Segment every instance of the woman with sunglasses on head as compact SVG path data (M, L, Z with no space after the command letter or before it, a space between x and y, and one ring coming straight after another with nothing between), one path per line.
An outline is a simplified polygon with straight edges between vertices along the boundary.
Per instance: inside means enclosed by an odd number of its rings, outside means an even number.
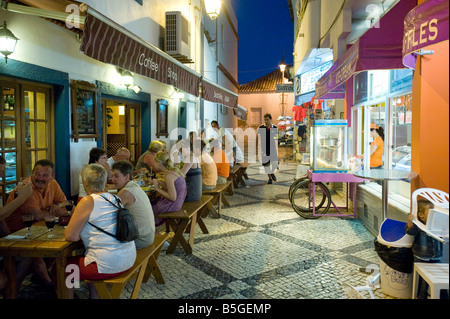
M370 169L381 169L383 165L383 159L382 159L384 148L384 129L381 127L379 127L372 123L370 131L370 135L373 140L370 146Z

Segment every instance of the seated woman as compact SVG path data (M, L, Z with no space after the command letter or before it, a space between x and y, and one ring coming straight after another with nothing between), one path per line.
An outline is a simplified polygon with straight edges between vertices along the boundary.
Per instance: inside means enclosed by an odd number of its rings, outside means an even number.
M189 202L200 201L202 194L202 173L200 161L196 154L199 153L200 148L196 149L195 144L200 142L196 137L196 132L190 132L189 139L189 152L183 156L183 161L184 165L181 171L186 177L187 193L185 201Z
M8 217L31 196L32 192L32 185L30 181L20 186L21 182L17 187L17 196L13 200L9 202L4 206L0 208L0 237L7 235L9 231L4 223L3 225L4 220ZM16 269L17 269L16 274L17 281L19 286L26 274L30 265L31 260L30 258L16 257L16 264L17 262ZM0 267L0 292L6 285L7 281L7 277L4 273ZM2 176L5 169L6 161L0 154L0 176Z
M85 256L81 256L73 257L68 260L68 264L74 264L79 267L80 275L80 280L90 279L91 280L103 280L116 276L132 267L136 258L136 249L134 241L124 243L92 226L93 224L113 234L116 234L117 218L117 209L106 200L105 198L115 203L116 199L112 194L105 192L107 177L107 173L103 166L98 164L90 164L84 171L84 177L86 190L88 195L81 200L75 209L68 225L64 231L66 241L77 241L81 239L85 248ZM89 285L90 294L90 298L97 298L98 295L94 285Z
M209 154L207 145L202 139L201 144L201 159L202 181L202 190L211 190L215 188L217 184L218 177L216 164L210 154Z
M135 170L140 170L144 168L153 173L155 170L155 163L154 158L157 152L165 150L165 145L159 141L152 141L149 145L148 149L140 156L137 162Z
M159 196L154 200L151 201L152 206L155 217L155 225L158 226L164 223L166 220L157 218L159 214L167 212L174 212L180 210L185 200L187 191L185 177L181 171L176 167L170 159L168 153L161 151L154 156L156 173L163 173L165 177L165 182L161 182L157 179L152 179L149 183L154 185L156 192Z
M107 179L108 183L111 180L112 176L111 170L109 165L107 161L108 159L106 151L100 148L95 147L90 150L89 155L89 161L87 165L83 166L79 176L79 188L78 203L83 197L87 196L86 190L85 189L83 177L84 175L84 171L89 164L95 164L93 163L99 164L103 166L107 172Z

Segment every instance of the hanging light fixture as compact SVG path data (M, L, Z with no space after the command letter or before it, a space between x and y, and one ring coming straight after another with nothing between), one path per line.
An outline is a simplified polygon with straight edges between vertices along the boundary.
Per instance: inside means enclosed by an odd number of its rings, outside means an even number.
M211 19L212 20L214 20L219 16L221 8L221 0L204 0L204 1L206 12Z
M19 39L16 37L14 35L6 26L6 21L4 21L4 23L3 27L0 27L0 53L2 53L5 57L5 63L7 63L8 55L12 54L14 52L17 42Z
M128 91L129 87L134 85L134 81L133 76L129 71L124 71L122 74L122 84L126 86L126 87Z

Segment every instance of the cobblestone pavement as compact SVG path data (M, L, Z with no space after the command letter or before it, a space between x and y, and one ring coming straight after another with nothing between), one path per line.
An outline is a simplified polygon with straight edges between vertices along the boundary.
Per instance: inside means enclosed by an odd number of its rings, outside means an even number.
M360 221L348 218L324 217L312 220L302 218L294 212L287 198L288 189L294 180L296 172L296 163L282 163L277 174L278 181L271 185L267 185L267 175L263 174L262 167L255 164L248 168L249 177L246 188L236 188L234 196L227 196L232 207L224 208L220 219L204 218L209 234L203 234L197 226L193 254L188 255L179 247L170 255L162 252L158 260L166 284L157 284L153 278L142 284L139 299L333 299L347 299L348 297L340 282L346 282L354 286L365 286L369 274L359 272L358 267L374 264L378 266L378 258L374 248L374 238L365 228ZM43 294L36 289L36 285L26 281L19 292L20 298L46 298ZM81 299L88 298L87 286L83 283L81 288L75 290L75 297ZM392 299L378 289L374 289L375 297L379 299ZM129 298L132 286L127 284L121 298ZM346 199L336 195L333 200L338 202Z

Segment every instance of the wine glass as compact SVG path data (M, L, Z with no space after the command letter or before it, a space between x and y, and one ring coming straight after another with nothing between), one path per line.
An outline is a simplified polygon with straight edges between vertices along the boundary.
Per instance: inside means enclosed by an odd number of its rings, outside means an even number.
M44 219L47 227L49 231L49 235L46 237L50 238L54 238L55 237L52 231L54 226L55 226L56 220L55 216L51 215L47 216L45 216Z
M28 233L26 235L27 239L31 234L31 227L33 223L34 219L34 215L30 214L26 214L28 215L23 215L22 218L23 222L25 226L28 230Z
M73 209L74 205L74 201L72 200L68 200L66 205L65 206L66 209L69 214L70 216Z

